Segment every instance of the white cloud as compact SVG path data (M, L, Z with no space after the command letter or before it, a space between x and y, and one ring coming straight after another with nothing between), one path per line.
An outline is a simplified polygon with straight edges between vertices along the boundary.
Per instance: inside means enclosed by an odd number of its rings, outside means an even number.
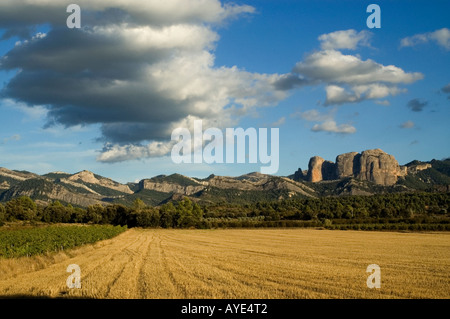
M192 124L192 119L202 119L206 125L222 128L260 107L275 105L287 96L289 91L279 86L285 75L252 73L235 67L221 67L215 65L214 49L219 37L214 27L240 15L254 12L254 8L246 5L223 4L217 0L130 0L101 0L93 1L81 0L76 3L83 9L82 28L78 30L71 30L65 27L58 28L60 21L54 17L59 12L64 14L68 1L19 0L0 3L0 28L13 28L10 23L30 27L43 23L49 23L54 27L45 34L37 34L31 39L24 40L3 57L1 67L5 70L22 69L6 86L4 93L12 101L23 101L24 109L37 110L32 105L45 104L46 129L50 131L54 127L84 127L88 125L98 124L102 135L100 139L107 143L97 160L106 162L166 155L171 132L174 128Z
M411 121L407 121L403 123L399 126L402 128L406 129L413 128L415 127L415 123Z
M272 127L278 127L284 124L286 120L286 118L284 117L282 117L280 118L276 121L271 124Z
M394 84L398 84L402 83L407 84L411 83L423 78L422 74L417 72L413 73L407 73L400 68L393 65L389 65L385 66L372 60L361 60L359 57L351 55L345 55L338 51L334 50L325 50L316 52L308 56L304 61L297 63L294 69L295 72L305 76L312 81L315 81L354 84L366 84L380 82Z
M326 113L321 113L314 109L313 109L300 113L300 118L310 122L321 122L314 124L310 131L317 132L327 132L341 134L351 134L356 133L356 128L349 124L342 124L338 125L334 119L334 116L336 112L336 108L335 108Z
M450 51L450 29L446 28L443 28L432 32L417 34L410 37L406 37L400 40L400 47L411 47L426 43L430 41L430 40L434 41L445 49Z
M326 100L325 105L336 105L346 103L351 103L355 102L360 101L359 97L355 94L350 93L345 90L345 88L335 85L328 85L326 88Z
M145 145L123 145L123 146L116 144L106 144L102 152L97 158L98 161L103 162L112 162L110 163L132 160L136 160L146 158L157 157L161 157L169 154L175 142L169 141L171 142L153 142L149 144Z
M306 78L311 84L323 83L327 84L326 89L326 93L327 97L325 105L335 105L347 103L354 103L369 99L379 99L405 92L407 90L396 87L401 84L408 84L423 78L422 74L417 72L411 73L406 72L400 68L393 65L383 65L371 60L362 60L359 56L347 55L335 50L323 50L311 54L303 61L297 63L294 69L295 73Z
M388 96L394 96L398 94L406 91L406 89L400 89L394 86L389 86L382 84L378 83L369 84L359 85L350 86L350 92L343 87L335 85L328 85L326 88L326 100L325 105L335 105L347 103L351 103L358 102L370 99L379 99L384 98ZM385 105L390 103L385 100L377 103Z
M387 100L378 100L376 101L375 102L375 103L381 105L385 106L389 106L390 104L391 103Z
M348 49L355 50L359 46L370 46L369 42L372 35L369 31L364 30L356 33L356 30L351 29L349 30L337 31L319 36L319 40L321 43L321 48L324 50Z
M328 120L332 118L331 112L329 113L324 113L326 114L321 113L314 109L312 109L307 111L306 111L299 114L301 118L307 121L314 122L324 121Z
M356 128L348 124L344 124L338 125L337 124L334 120L328 120L320 124L315 124L312 128L311 130L315 132L322 132L320 131L342 134L352 134L356 132Z
M83 9L83 24L95 22L99 24L109 24L120 19L129 21L134 24L159 26L179 24L200 24L204 23L219 24L243 14L252 13L256 10L252 6L230 4L222 5L219 0L145 0L77 0L76 3ZM66 7L73 2L66 0L1 0L0 5L0 27L10 28L8 35L12 36L16 32L24 33L23 29L35 25L49 23L58 26L65 26L66 20L61 18L61 14L66 15ZM20 28L16 27L20 23Z
M47 110L44 106L38 105L28 106L24 103L20 102L17 102L11 99L5 98L7 99L4 99L0 100L2 106L3 106L17 110L25 114L26 115L28 120L38 120L44 118L47 114Z
M3 138L3 140L2 144L5 144L11 141L17 141L21 140L21 136L20 134L16 134L8 137Z

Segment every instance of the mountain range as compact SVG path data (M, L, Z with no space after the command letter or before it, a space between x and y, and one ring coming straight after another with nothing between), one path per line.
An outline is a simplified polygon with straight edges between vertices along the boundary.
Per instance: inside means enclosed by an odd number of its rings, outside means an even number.
M393 156L378 149L360 152L354 152L337 155L335 162L327 161L318 156L311 157L307 170L299 169L290 176L279 176L267 175L255 172L236 177L220 176L211 175L202 179L175 174L169 175L160 175L133 183L123 184L85 170L74 174L62 172L52 172L44 175L40 175L26 171L20 171L0 168L0 202L5 202L20 196L27 196L43 205L56 200L66 204L83 207L95 204L108 204L115 203L130 205L139 198L149 205L156 206L186 196L200 203L230 203L243 204L252 202L280 200L290 198L315 198L324 196L367 195L383 193L425 191L450 192L450 159L423 162L415 160L401 167Z

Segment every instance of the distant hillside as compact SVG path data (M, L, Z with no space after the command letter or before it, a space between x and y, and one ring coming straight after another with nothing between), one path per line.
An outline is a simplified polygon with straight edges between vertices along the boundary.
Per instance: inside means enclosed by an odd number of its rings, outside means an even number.
M137 197L149 205L157 206L167 202L180 199L186 196L199 203L233 203L240 204L300 198L314 198L328 196L365 195L421 191L432 192L450 192L450 159L442 160L433 160L429 162L413 161L403 166L398 165L394 157L379 150L373 150L360 153L355 152L339 155L335 164L316 156L311 159L309 167L306 171L299 170L288 177L266 175L256 172L233 177L211 175L203 179L189 177L178 174L160 175L133 183L122 184L89 171L83 171L73 174L62 172L52 172L41 176L27 171L17 171L0 168L0 202L5 202L20 196L28 196L40 203L45 204L56 200L85 208L90 205L114 203L131 205Z

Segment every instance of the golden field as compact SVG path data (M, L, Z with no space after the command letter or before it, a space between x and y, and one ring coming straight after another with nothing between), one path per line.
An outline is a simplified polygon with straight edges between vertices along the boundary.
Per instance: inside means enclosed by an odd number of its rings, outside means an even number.
M159 230L131 229L114 238L68 251L39 256L0 260L0 297L38 296L57 297L164 299L205 298L300 299L309 298L450 298L450 233L419 233L340 231L309 229ZM381 289L369 289L365 283L370 274L365 270L370 263L381 266ZM81 288L67 288L66 281L70 274L66 270L69 264L78 264L81 270Z

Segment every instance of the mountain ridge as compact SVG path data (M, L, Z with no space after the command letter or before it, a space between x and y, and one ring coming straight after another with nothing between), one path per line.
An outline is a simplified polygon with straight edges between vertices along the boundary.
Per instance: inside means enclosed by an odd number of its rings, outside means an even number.
M25 171L18 171L0 167L0 202L5 202L20 196L27 196L43 204L58 200L64 203L85 207L95 204L119 203L129 205L138 197L151 206L156 206L171 200L177 200L185 196L202 203L245 203L249 202L281 200L289 198L316 198L326 196L367 195L383 193L425 191L433 191L446 192L450 191L450 159L440 160L433 160L426 162L414 160L404 165L399 165L393 156L378 149L341 154L336 157L336 162L326 161L317 156L311 158L307 171L298 170L293 174L286 176L265 175L258 172L252 172L235 177L211 175L204 179L186 176L176 173L169 175L159 175L149 178L145 178L136 183L123 184L86 170L72 174L58 171L40 175Z

